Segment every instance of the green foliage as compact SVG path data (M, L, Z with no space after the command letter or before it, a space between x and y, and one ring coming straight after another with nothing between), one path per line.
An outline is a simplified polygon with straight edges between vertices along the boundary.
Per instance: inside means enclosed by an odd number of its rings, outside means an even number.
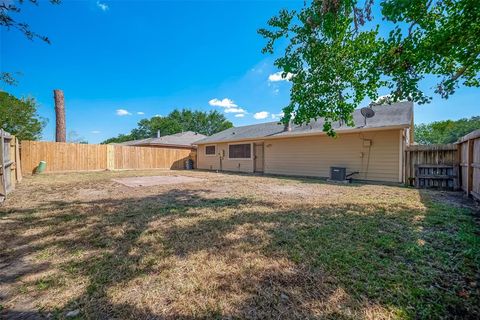
M46 124L46 120L38 116L37 111L37 106L36 101L32 98L25 98L19 99L5 92L0 91L0 127L11 134L15 135L20 140L36 140L40 138L42 130Z
M162 136L169 135L185 131L191 131L207 135L211 135L229 128L233 126L231 122L227 120L223 114L215 110L210 112L196 111L185 109L180 110L174 109L168 116L164 117L156 116L149 119L143 119L138 122L138 127L132 130L129 135L121 134L116 137L108 139L102 142L103 144L114 143L118 143L133 140L155 137L159 129Z
M454 143L460 138L469 133L480 128L480 116L476 116L469 119L464 118L456 121L450 120L434 122L427 124L423 124L415 125L415 141L421 144L437 144Z
M14 86L17 85L18 81L17 80L12 73L8 72L2 72L4 71L0 72L0 82L2 82L8 85Z
M121 134L116 137L112 137L100 143L102 144L117 143L119 143L133 140L137 140L130 134Z
M40 1L38 0L21 0L17 1L4 1L0 2L0 27L4 27L8 30L12 29L16 29L25 35L28 39L33 40L35 37L45 42L50 43L50 41L48 37L39 34L32 31L27 23L18 21L14 17L14 15L18 15L21 11L23 3L30 3L36 5L38 5ZM52 4L60 4L62 0L48 0Z
M352 125L352 112L364 99L377 100L379 88L388 88L393 102L405 99L419 103L428 103L431 98L418 87L426 75L436 75L439 79L435 92L447 99L459 85L480 87L478 75L480 68L480 43L477 38L480 33L480 7L477 0L447 0L443 1L421 0L378 0L385 25L390 22L388 35L383 37L380 32L380 25L376 25L372 13L373 0L360 1L354 0L309 0L299 12L283 10L268 21L269 29L260 29L259 33L267 40L263 53L274 53L275 44L280 40L288 40L283 57L276 59L275 65L284 72L284 77L291 76L292 86L289 105L284 108L285 117L281 120L286 123L295 115L293 122L300 124L321 117L325 118L324 131L331 135L335 134L331 126L331 122L343 119L347 124Z

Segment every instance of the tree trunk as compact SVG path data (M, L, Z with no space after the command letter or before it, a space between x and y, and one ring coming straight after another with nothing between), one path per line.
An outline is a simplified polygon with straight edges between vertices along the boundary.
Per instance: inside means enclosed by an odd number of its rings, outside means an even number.
M57 89L55 90L54 91L55 109L56 117L56 142L66 142L66 125L65 114L64 95L62 90Z

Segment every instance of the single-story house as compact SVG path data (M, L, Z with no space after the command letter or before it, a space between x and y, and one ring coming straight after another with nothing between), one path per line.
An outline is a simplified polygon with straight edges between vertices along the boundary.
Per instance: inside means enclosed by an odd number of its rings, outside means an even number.
M115 145L130 146L154 147L173 148L177 148L196 149L196 142L203 139L207 137L205 135L190 131L185 132L163 136L158 136L155 138L149 138L138 140L127 141L122 143L118 143Z
M337 138L328 137L323 130L323 120L319 119L308 124L285 126L277 122L270 122L227 129L197 142L197 165L198 169L217 170L299 176L329 177L331 167L345 167L348 173L358 172L351 177L354 179L402 183L404 174L404 148L413 142L413 102L400 102L394 104L371 107L376 114L370 118L365 118L358 109L353 114L355 126L351 127L341 123L334 124L334 128L337 133Z

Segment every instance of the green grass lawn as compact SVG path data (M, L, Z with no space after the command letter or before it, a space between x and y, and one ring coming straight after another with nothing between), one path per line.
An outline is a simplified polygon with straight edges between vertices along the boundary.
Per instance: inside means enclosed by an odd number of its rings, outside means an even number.
M0 293L0 315L18 315L21 309L36 315L49 315L54 318L64 318L68 311L79 310L77 318L196 319L289 319L293 318L352 319L386 319L479 318L480 241L478 224L471 210L443 200L442 193L379 185L331 185L318 180L219 174L203 172L181 172L158 171L48 175L26 179L0 209ZM133 175L182 175L203 178L200 182L177 185L131 188L115 183L110 179Z

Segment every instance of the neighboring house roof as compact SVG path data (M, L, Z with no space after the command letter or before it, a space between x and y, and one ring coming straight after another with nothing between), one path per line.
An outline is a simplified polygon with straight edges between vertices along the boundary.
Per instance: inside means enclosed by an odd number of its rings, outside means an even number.
M139 145L143 146L147 145L158 146L169 146L186 147L190 147L198 141L207 137L205 135L190 131L164 136L157 138L150 138L138 140L129 141L117 144L117 145L130 146L134 146Z
M215 143L233 141L271 138L290 137L299 135L318 134L324 134L323 129L324 120L320 119L305 125L291 125L291 131L284 131L284 125L278 122L271 122L253 125L231 128L215 134L197 142L197 144ZM359 109L354 111L353 116L355 127L350 127L346 125L341 125L337 122L332 123L334 130L338 132L347 131L355 131L379 128L408 127L411 125L413 118L413 102L400 102L388 105L375 106L371 108L375 111L375 116L366 120L365 126L365 119L361 114Z

